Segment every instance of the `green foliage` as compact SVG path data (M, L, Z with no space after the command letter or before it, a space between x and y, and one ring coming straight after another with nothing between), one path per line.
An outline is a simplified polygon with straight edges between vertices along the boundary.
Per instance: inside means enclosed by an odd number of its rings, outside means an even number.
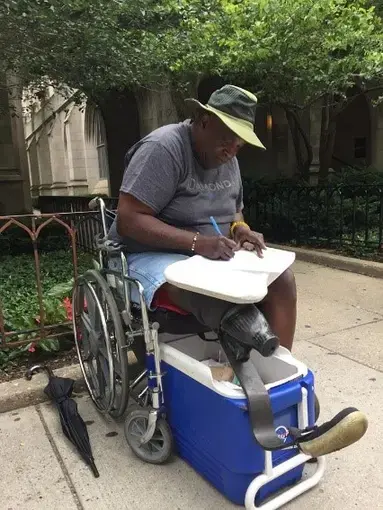
M161 44L161 36L178 22L177 13L170 2L157 2L153 0L138 0L131 2L119 0L23 0L6 0L0 4L0 24L2 28L0 36L0 61L6 69L10 68L23 78L25 83L31 82L38 83L49 78L55 84L63 84L95 96L110 89L124 89L127 84L152 83L159 81L164 77L162 56L164 48Z
M0 258L1 271L0 276L0 296L6 331L22 331L38 327L40 316L40 309L38 300L34 261L33 256L24 254L19 256L4 256ZM70 253L66 251L58 251L54 253L40 254L40 271L45 321L47 325L59 324L67 320L67 316L63 301L67 297L71 297L71 291L73 283L73 267ZM14 359L27 351L31 344L11 350L0 350L0 363ZM37 345L45 351L57 351L59 347L58 339L47 339ZM78 264L79 273L83 272L91 266L91 259L90 255L80 254ZM36 336L35 332L12 336L9 341L33 340Z
M315 2L304 0L250 0L236 1L222 0L196 28L193 23L193 16L188 16L184 23L186 28L184 37L188 39L189 48L178 45L180 56L173 68L182 75L191 71L212 70L234 82L241 83L258 92L264 101L292 107L303 107L327 93L343 95L356 82L360 85L368 81L382 76L383 62L382 22L365 0L350 2L346 0L319 0Z
M341 169L341 171L335 173L335 175L331 179L332 184L340 184L353 186L360 185L383 185L383 171L379 171L373 168L369 167L346 167Z
M376 14L370 0L318 0L314 2L303 0L139 0L133 2L122 0L6 0L0 4L0 60L4 68L13 70L27 82L37 83L48 77L55 84L65 84L95 97L112 89L124 89L130 86L153 86L174 80L180 89L204 75L218 74L261 93L264 101L303 106L326 93L344 94L351 85L380 77L382 72L382 20Z
M333 151L335 117L360 93L370 94L371 99L377 104L380 100L378 89L383 90L383 30L382 19L377 15L369 0L318 0L314 2L306 0L223 0L212 8L208 16L195 25L193 15L187 16L183 23L183 37L179 38L174 32L174 44L180 54L171 68L181 83L191 73L198 75L217 74L232 82L256 92L261 102L267 104L277 104L285 109L297 158L297 171L307 179L312 156L312 151L300 113L314 103L326 105L320 136L320 180L326 181Z
M6 328L8 331L32 328L36 326L36 319L40 313L38 301L34 261L33 257L26 255L1 257L0 291ZM73 267L70 253L62 251L40 255L40 272L42 292L44 299L46 319L48 324L54 324L65 318L65 310L60 304L64 297L69 296L73 277ZM80 259L79 272L90 265L89 257L85 256Z
M383 1L381 0L370 0L369 3L369 5L374 7L377 15L383 18Z
M9 226L4 232L0 234L0 256L10 255L29 254L33 254L33 244L29 235L18 226ZM56 225L52 224L43 228L38 237L38 247L39 251L44 253L61 250L66 250L70 249L70 244L69 237L66 230L60 225ZM26 219L24 222L28 228L32 227L31 226Z

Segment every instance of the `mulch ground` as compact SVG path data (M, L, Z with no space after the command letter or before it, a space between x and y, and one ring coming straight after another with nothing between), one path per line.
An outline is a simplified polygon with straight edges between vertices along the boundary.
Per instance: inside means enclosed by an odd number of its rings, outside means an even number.
M5 368L0 370L0 383L9 381L20 378L24 378L28 368L36 364L46 364L54 370L67 366L78 363L77 353L74 346L72 349L60 352L55 354L47 353L35 355L31 355L26 358L22 358L15 360L12 364Z

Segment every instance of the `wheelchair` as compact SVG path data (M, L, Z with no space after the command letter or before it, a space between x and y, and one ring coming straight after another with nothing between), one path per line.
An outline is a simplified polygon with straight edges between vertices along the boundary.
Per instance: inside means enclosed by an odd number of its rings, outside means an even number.
M210 331L191 316L160 301L154 312L148 309L140 282L130 277L127 259L121 246L108 239L108 231L115 218L115 213L107 209L103 200L97 197L89 202L89 208L100 212L102 231L96 238L98 256L94 261L94 267L78 277L74 284L72 301L74 338L79 361L89 395L100 412L116 420L125 419L124 429L127 443L136 456L147 463L160 464L167 462L174 450L234 503L245 505L248 510L277 508L317 484L324 473L324 458L318 459L316 472L310 477L301 482L303 466L310 458L299 451L290 440L285 422L292 419L293 425L302 428L314 425L319 413L319 405L314 392L313 375L302 363L294 359L288 351L281 348L269 359L252 350L250 366L236 362L229 348L220 340L218 332ZM206 359L223 360L233 367L240 384L213 380ZM284 407L291 395L298 395L293 409ZM134 288L139 303L132 302L131 293ZM275 496L276 491L290 486L284 494ZM257 506L268 497L273 497L271 502ZM233 446L233 438L237 435L239 443ZM249 454L252 459L249 467Z
M191 316L185 316L160 307L156 312L149 311L143 298L143 288L140 282L128 277L128 267L125 254L120 246L107 240L108 231L115 218L115 213L106 209L104 201L97 197L88 204L90 209L99 208L103 232L96 237L98 260L94 260L95 268L87 271L76 280L72 296L74 338L80 365L88 391L93 402L99 411L117 420L124 415L130 398L136 402L125 427L127 440L134 452L144 461L157 464L165 462L172 453L172 442L170 428L164 418L162 383L162 374L160 369L159 336L166 334L176 338L192 334L203 335L209 331ZM137 290L141 305L133 304L130 297L133 286ZM139 443L130 431L135 428L145 431ZM110 269L109 261L119 259L121 270L117 271ZM146 379L149 381L139 393L133 391ZM152 366L147 366L147 356L151 357ZM141 448L142 444L148 444L148 448ZM162 439L152 439L154 434Z

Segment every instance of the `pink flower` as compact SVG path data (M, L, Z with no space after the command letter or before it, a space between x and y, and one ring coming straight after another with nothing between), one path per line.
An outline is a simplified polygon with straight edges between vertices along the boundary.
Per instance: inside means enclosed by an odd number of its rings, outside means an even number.
M36 350L36 344L33 342L32 342L29 347L28 350L29 352L34 353Z
M73 316L72 309L72 305L71 301L69 297L66 297L63 301L63 305L66 311L67 318L70 322L72 320Z

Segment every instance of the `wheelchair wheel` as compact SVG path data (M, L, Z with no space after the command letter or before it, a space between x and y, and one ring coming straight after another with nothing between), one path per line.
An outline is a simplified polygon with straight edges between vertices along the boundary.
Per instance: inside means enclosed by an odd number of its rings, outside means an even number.
M169 426L165 419L161 418L157 418L156 428L152 438L147 444L140 444L140 440L146 431L149 417L149 410L144 408L140 408L132 411L127 416L124 429L127 442L130 447L136 456L145 462L153 464L163 464L169 459L173 451L173 437Z
M75 341L80 364L88 390L93 401L99 410L105 414L109 414L114 418L120 417L125 411L129 394L128 364L126 340L119 312L111 291L105 280L100 273L94 270L89 270L76 281L73 293L73 325Z

